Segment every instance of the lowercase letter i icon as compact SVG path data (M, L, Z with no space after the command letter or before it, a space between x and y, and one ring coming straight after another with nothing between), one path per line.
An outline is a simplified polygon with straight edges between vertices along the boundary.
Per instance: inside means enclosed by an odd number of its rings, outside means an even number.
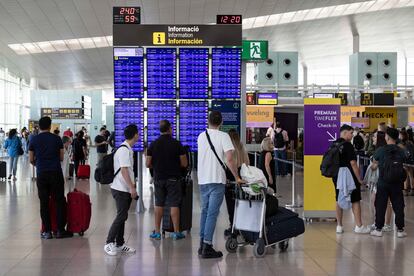
M164 45L165 43L165 33L163 32L154 32L153 35L153 44L156 45Z

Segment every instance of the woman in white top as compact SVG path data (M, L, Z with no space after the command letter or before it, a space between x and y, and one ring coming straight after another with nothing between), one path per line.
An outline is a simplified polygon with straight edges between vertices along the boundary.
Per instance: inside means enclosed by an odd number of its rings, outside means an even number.
M62 162L61 160L61 165L64 178L67 179L69 178L69 166L71 158L72 149L71 148L71 142L72 144L71 138L67 136L63 136L62 138L62 142L64 146L64 157Z

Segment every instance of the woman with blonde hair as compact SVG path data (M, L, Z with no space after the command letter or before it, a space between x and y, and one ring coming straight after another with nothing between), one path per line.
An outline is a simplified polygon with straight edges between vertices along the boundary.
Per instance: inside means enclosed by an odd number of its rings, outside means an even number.
M274 151L274 147L273 142L270 137L265 137L267 138L264 138L261 144L261 152L259 162L259 167L263 172L268 182L269 187L271 187L276 193L276 185L275 170Z
M248 154L243 144L240 139L240 137L238 133L235 129L231 129L228 133L231 139L233 145L235 149L233 152L233 159L236 163L239 173L241 168L242 164L246 164L248 166L250 165ZM225 236L229 236L231 233L233 221L235 202L234 197L235 179L233 178L228 180L227 178L228 182L225 189L225 197L229 218L230 228L225 230L224 233Z

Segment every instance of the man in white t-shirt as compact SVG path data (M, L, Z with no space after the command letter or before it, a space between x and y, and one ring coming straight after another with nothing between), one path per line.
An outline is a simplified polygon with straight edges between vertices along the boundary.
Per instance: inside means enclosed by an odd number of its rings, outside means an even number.
M220 112L216 111L212 111L209 115L209 129L199 135L198 140L198 182L200 186L201 207L202 209L200 224L200 248L197 253L203 258L219 258L223 256L222 252L214 250L212 243L217 219L221 205L223 201L225 191L226 177L225 169L223 167L225 163L238 183L242 183L235 163L233 159L232 154L234 147L228 134L219 130L222 123L222 116ZM209 141L211 141L212 147Z
M116 202L117 214L109 231L104 249L107 254L113 256L117 255L117 253L136 253L135 249L125 244L124 233L125 223L128 217L128 212L133 198L134 199L138 199L134 178L133 165L134 164L132 147L138 140L138 129L136 125L129 125L124 130L125 141L120 146L114 155L114 168L115 176L112 184L111 185L111 193Z

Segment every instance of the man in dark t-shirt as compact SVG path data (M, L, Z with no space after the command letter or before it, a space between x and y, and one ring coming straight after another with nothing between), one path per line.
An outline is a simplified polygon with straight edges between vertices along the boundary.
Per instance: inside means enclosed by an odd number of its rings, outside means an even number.
M37 181L38 193L40 201L40 213L44 229L41 235L41 239L49 239L53 238L49 205L49 199L53 194L53 199L56 203L57 227L56 238L67 238L74 235L64 229L66 224L65 217L64 179L60 162L63 161L64 153L62 139L58 136L50 133L51 125L51 121L50 117L44 117L39 120L40 133L32 138L29 149L29 158L31 163L36 166L37 172Z
M154 239L161 239L160 228L164 205L171 208L171 216L174 228L173 239L181 239L185 237L180 231L179 226L179 208L182 192L181 188L182 168L187 166L188 162L186 152L181 143L172 137L172 130L170 122L163 119L160 123L160 128L161 136L151 144L147 151L146 166L154 169L155 205L155 231L149 236Z
M382 228L384 227L386 208L387 210L388 200L390 199L395 215L395 223L397 227L397 238L404 238L408 235L404 230L404 197L403 195L404 179L408 176L404 170L403 164L407 162L407 153L395 143L399 137L399 131L393 128L388 128L386 132L385 139L388 144L377 150L373 156L374 160L372 166L371 166L373 170L379 168L379 177L377 185L377 191L375 199L375 229L371 232L371 236L382 237ZM386 170L390 170L387 173L392 175L392 183L387 182L385 175L387 174ZM392 169L396 164L398 173L392 170ZM386 167L390 165L389 162L392 162L390 167Z
M95 138L95 144L97 148L97 153L98 157L97 164L99 164L102 159L107 155L108 147L108 143L106 135L106 130L105 128L101 128L100 130L100 134L98 134Z
M340 167L342 168L347 167L352 176L356 189L352 191L351 196L352 209L354 216L356 224L354 232L358 234L368 234L370 231L370 229L362 224L361 211L361 207L360 203L361 199L361 190L360 188L362 181L359 176L359 168L357 164L357 157L353 146L351 143L353 137L353 133L354 129L348 125L343 125L340 130L340 138L336 142L342 144L342 150L340 156ZM337 187L338 178L336 176L333 180L335 185L336 193L336 202L337 200L336 209L337 224L336 233L341 235L343 232L343 226L342 222L343 214L343 209L339 207L338 200L339 191Z

